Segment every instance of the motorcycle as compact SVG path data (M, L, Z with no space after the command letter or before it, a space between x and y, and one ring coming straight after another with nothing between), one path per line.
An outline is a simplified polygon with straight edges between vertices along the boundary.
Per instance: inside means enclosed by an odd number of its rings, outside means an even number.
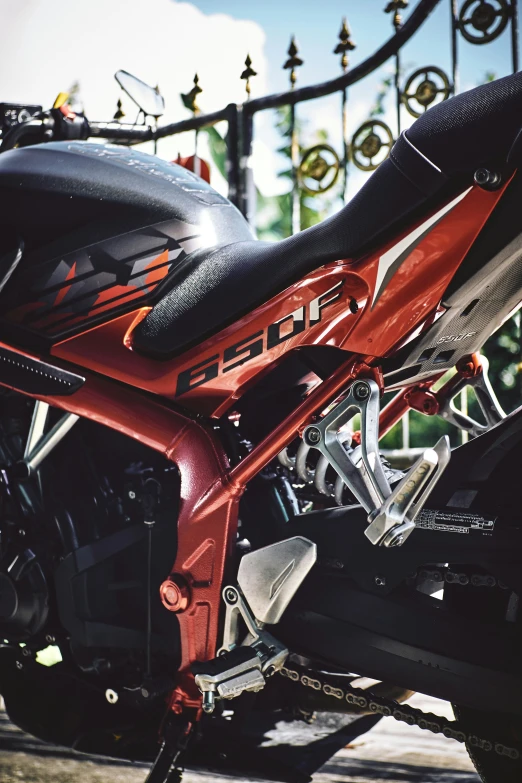
M518 482L522 443L522 407L506 416L495 395L480 348L522 303L522 177L517 171L522 151L522 75L516 74L479 87L433 107L400 136L387 159L343 210L311 229L276 243L257 242L241 213L199 176L128 146L154 136L153 128L88 122L62 102L49 112L32 106L13 110L0 147L0 449L2 510L0 517L0 689L13 722L37 736L85 751L154 761L147 781L179 780L183 766L225 756L234 767L252 720L289 714L308 719L314 711L366 715L365 729L384 715L464 742L484 782L519 782L522 769L522 617L520 609L522 542ZM470 434L470 441L452 450L445 436L402 472L387 465L378 441L410 409L442 418ZM401 702L414 690L452 702L456 721L428 714ZM453 400L468 386L474 391L483 416L474 419L458 410ZM282 766L271 774L281 779L310 779ZM116 146L87 141L92 137L111 138Z

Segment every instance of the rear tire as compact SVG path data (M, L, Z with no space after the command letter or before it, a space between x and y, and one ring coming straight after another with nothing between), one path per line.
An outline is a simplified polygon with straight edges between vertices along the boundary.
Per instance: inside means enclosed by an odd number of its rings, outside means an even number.
M462 724L467 734L474 734L486 740L495 740L509 747L522 746L522 717L518 715L497 713L479 710L459 705L452 705L455 716ZM444 602L463 615L474 616L484 621L497 622L506 615L509 592L474 587L470 585L446 584L444 588ZM522 756L515 760L502 756L493 749L489 751L479 749L466 743L468 753L483 783L522 783ZM520 624L522 619L519 612L514 622ZM480 681L476 687L480 690ZM458 565L455 570L460 570Z
M496 738L501 741L507 746L522 745L522 719L517 716L482 712L465 707L453 705L453 709L456 717L464 726L467 732L472 732L483 738ZM470 757L483 783L522 783L522 757L515 761L499 755L495 750L487 751L475 748L467 743L466 746Z

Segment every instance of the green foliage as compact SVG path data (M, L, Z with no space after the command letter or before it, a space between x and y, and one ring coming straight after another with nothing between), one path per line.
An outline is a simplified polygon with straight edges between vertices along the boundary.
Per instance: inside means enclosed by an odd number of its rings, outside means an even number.
M501 404L504 409L509 412L520 405L522 388L522 354L520 320L521 316L519 312L502 326L500 330L493 334L484 347L484 352L490 363L490 375L492 383Z
M226 179L227 177L227 168L226 164L227 160L227 142L225 137L224 139L214 126L203 128L203 132L207 133L210 153L214 164L221 175Z
M258 234L261 239L270 240L283 238L291 235L292 198L293 176L291 148L292 140L290 107L285 107L277 111L276 127L282 140L282 146L276 151L285 158L286 166L277 175L289 181L289 191L279 196L266 197L258 192L257 198ZM324 219L331 209L335 196L335 190L333 196L329 194L312 196L300 190L299 194L300 214L300 226L301 230L308 228ZM325 130L317 130L311 144L328 143L328 132ZM303 138L305 127L304 123L297 121L295 132L299 140ZM298 142L299 160L301 160L306 148Z
M394 84L394 77L390 75L383 80L376 96L375 101L369 113L370 118L382 115L385 113L385 101Z

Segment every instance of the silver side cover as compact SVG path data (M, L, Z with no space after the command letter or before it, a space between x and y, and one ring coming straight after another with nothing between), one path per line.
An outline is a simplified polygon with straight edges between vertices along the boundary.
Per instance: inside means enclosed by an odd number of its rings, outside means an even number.
M238 573L238 584L256 620L264 624L275 624L279 622L285 610L317 559L316 544L303 537L298 536L268 546L248 554L242 558Z

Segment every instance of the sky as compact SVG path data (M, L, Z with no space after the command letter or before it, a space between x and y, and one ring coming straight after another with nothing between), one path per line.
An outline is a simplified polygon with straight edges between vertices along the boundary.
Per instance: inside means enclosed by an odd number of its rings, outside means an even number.
M189 90L196 70L204 91L198 100L203 111L212 111L244 99L244 84L239 78L247 52L258 74L252 81L252 97L288 88L288 72L282 69L291 35L295 34L304 63L298 74L298 86L324 81L340 73L339 57L332 54L343 17L347 17L357 47L350 55L351 67L366 58L388 38L392 29L390 16L383 13L386 0L196 0L192 4L172 0L51 0L0 0L0 101L35 103L50 107L57 93L78 80L82 102L90 119L105 120L112 117L120 93L112 74L121 67L153 85L159 84L166 101L165 123L188 116L178 95ZM433 63L450 71L449 0L444 0L403 52L404 74ZM461 90L481 83L489 70L500 76L511 72L509 31L488 46L474 46L459 39ZM275 115L271 111L257 118L253 161L256 183L266 195L285 191L289 183L278 176L282 161L273 153L279 141L274 128ZM305 143L313 143L318 129L327 129L330 143L340 151L341 131L338 95L301 105L298 110ZM350 134L365 120L382 81L390 72L390 63L349 91L348 122ZM161 141L158 154L168 159L193 152L193 135ZM386 101L384 118L395 131L392 95ZM349 196L359 188L367 175L353 171ZM128 120L135 115L129 102L123 100ZM213 184L222 191L226 184L215 175ZM418 2L411 0L405 17ZM404 125L412 121L404 112Z

